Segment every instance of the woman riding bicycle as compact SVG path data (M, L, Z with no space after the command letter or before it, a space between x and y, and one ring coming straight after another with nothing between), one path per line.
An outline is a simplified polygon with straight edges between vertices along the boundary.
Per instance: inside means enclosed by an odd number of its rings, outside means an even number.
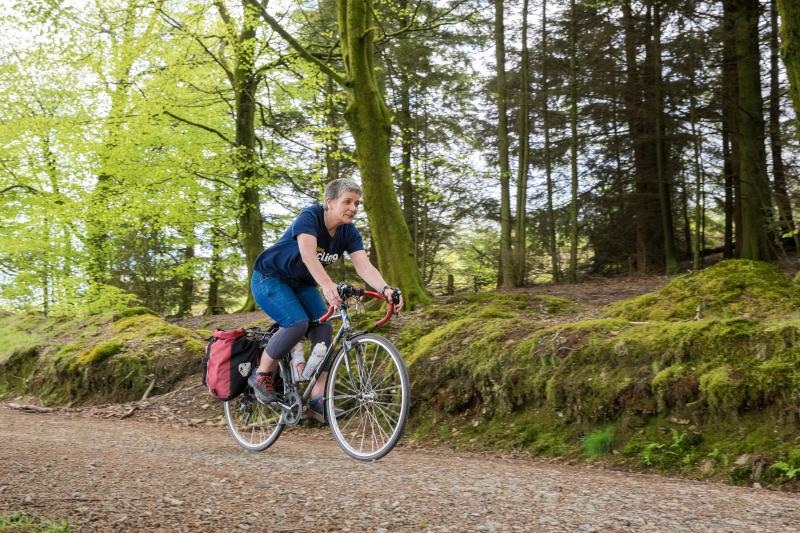
M388 285L378 270L370 263L358 231L352 223L361 203L362 189L354 181L347 179L336 179L327 184L324 195L324 205L315 204L304 209L277 242L262 252L255 263L250 287L255 300L262 310L281 327L271 338L262 355L258 369L248 380L260 402L267 403L277 400L274 375L280 359L285 356L294 345L307 335L312 347L323 342L327 348L332 343L332 327L329 321L321 324L314 322L329 310L316 287L320 286L329 306L338 307L341 303L336 284L327 274L324 267L336 261L347 251L358 276L388 299L392 297L393 288ZM308 409L318 420L322 420L324 410L322 401L328 372L322 372L311 393ZM401 298L394 310L402 309L403 303Z

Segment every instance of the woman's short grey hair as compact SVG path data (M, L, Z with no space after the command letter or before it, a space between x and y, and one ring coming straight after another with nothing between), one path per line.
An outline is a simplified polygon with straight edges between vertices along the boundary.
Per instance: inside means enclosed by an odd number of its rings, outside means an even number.
M324 197L326 201L329 198L336 201L343 193L351 192L363 195L361 187L353 180L346 178L341 178L330 181L327 185L324 192Z

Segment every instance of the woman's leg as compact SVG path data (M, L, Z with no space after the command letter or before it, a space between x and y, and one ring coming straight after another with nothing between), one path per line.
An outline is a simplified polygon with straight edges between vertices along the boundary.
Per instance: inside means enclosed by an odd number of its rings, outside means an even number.
M303 338L308 328L308 316L303 306L292 288L278 277L266 277L255 271L251 280L251 290L257 303L265 313L278 323L280 328L272 337L262 355L258 369L251 377L252 385L256 391L257 396L263 402L274 401L275 397L273 382L273 376L279 360L298 342Z
M301 304L310 318L314 321L321 317L327 312L328 308L316 287L305 287L296 290L296 294ZM311 350L319 343L323 343L327 349L332 344L332 326L330 322L320 323L312 323L309 328L307 334L310 342ZM328 372L326 371L320 374L320 378L316 382L311 394L312 399L324 395Z

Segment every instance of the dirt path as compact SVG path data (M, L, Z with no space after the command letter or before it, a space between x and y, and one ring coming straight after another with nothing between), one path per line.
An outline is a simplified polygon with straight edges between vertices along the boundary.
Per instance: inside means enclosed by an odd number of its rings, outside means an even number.
M800 531L800 513L797 495L573 466L445 451L399 447L378 463L358 463L344 456L326 431L288 430L270 450L255 454L238 449L222 427L195 428L138 420L110 420L60 414L27 414L0 407L0 513L21 510L32 516L68 519L75 531L375 531Z

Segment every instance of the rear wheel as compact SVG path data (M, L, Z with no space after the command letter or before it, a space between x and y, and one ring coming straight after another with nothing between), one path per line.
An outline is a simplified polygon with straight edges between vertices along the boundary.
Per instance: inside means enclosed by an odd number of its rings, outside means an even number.
M282 416L282 409L278 406L270 404L263 404L257 401L252 389L248 385L244 393L234 399L224 402L224 412L228 428L235 441L242 447L250 451L261 451L272 445L279 437L285 426ZM285 363L280 361L280 372L284 372Z
M387 454L396 444L403 432L410 408L410 388L408 374L402 357L391 342L379 335L368 333L352 339L350 351L342 350L335 358L331 367L326 393L326 413L334 437L342 449L353 458L361 460L377 460Z

